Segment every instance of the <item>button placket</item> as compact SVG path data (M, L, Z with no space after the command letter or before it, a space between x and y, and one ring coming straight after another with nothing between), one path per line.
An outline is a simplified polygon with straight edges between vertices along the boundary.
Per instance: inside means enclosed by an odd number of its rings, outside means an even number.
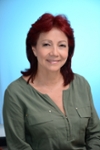
M51 113L51 110L49 110L49 113Z

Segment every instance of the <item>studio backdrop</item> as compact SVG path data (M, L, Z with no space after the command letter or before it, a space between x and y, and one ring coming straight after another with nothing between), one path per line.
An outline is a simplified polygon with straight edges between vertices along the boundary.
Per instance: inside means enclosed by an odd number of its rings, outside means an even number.
M26 36L29 29L32 23L40 16L44 13L51 13L55 15L60 14L65 14L70 21L71 25L74 30L75 38L75 52L73 57L72 66L73 71L85 77L88 81L91 87L95 107L100 118L100 0L44 0L0 0L0 124L3 124L2 112L4 92L8 85L17 78L21 76L20 71L25 69L29 67L29 64L26 58L25 43Z

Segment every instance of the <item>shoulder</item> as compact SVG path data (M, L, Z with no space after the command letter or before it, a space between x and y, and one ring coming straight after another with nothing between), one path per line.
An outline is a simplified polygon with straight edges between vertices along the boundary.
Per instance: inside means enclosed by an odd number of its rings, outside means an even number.
M75 90L76 89L79 91L86 92L86 93L91 91L91 88L89 83L86 78L81 75L74 73L74 79L72 83L72 84Z
M81 75L74 73L74 78L73 82L75 82L75 84L79 85L90 86L86 78Z
M20 77L14 81L13 82L9 84L4 93L4 103L7 105L11 105L15 103L17 104L15 105L21 106L21 105L27 96L28 90L27 91L28 88L27 87L28 85L26 81L23 81L25 80L21 77Z
M88 103L89 107L92 99L92 97L91 88L88 82L84 77L80 75L75 73L74 75L74 79L71 85L73 85L71 87L71 91L73 95L74 99L75 97L76 95L76 99L73 100L75 100L78 106L84 106L86 104L87 105Z
M5 91L7 93L13 93L11 94L16 93L20 90L23 90L23 87L25 87L24 83L25 84L23 81L22 77L19 77L19 78L15 80L9 84Z

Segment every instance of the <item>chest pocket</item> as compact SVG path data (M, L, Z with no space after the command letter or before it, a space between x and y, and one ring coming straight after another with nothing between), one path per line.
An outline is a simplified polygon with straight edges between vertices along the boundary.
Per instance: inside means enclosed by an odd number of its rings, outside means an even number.
M80 107L76 108L76 110L80 118L80 132L84 132L88 124L88 122L91 116L91 110L90 106L86 106L84 107Z
M52 137L56 135L55 132L55 130L53 124L53 118L52 120L51 115L47 114L41 114L37 115L39 114L35 114L33 115L27 115L25 119L26 127L26 128L31 136L33 136L31 137L35 139L34 140L40 139L41 138L45 138Z
M76 108L76 109L78 113L81 118L87 118L91 117L91 113L90 106L85 106L87 107L82 107Z
M32 116L34 115L32 115L27 116L27 120L26 118L28 124L31 126L35 126L45 124L52 121L51 117L46 115L42 116L38 115L40 116L36 115Z

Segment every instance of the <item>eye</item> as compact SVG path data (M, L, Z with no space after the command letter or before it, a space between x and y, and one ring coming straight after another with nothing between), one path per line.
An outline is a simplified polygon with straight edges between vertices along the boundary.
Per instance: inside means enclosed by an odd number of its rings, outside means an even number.
M47 47L45 46L50 46L50 44L48 43L43 43L43 46Z
M58 46L62 47L66 47L66 45L65 44L61 44Z

